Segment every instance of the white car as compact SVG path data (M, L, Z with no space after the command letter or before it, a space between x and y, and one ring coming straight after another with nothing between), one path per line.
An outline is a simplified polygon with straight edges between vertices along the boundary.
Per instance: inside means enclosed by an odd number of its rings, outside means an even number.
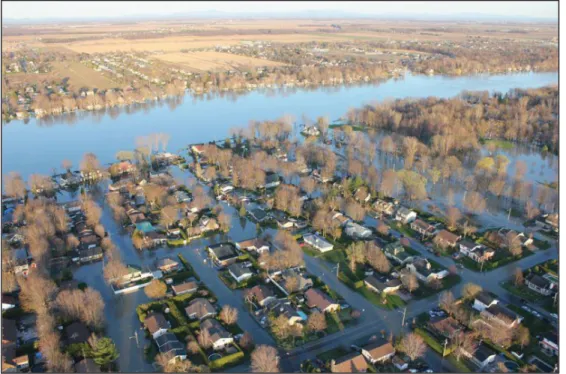
M555 313L551 313L550 316L555 319L557 320L558 319L558 315Z

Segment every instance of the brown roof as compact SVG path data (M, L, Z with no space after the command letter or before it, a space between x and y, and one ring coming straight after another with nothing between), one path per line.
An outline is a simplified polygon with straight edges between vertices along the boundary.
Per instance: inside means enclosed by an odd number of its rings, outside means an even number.
M446 230L442 230L435 236L438 238L446 242L451 243L455 243L459 240L459 236L456 235Z
M355 352L337 359L335 359L331 368L331 372L338 373L349 373L366 371L368 369L368 365L365 359L361 354Z
M148 316L147 316L144 322L145 325L151 334L153 334L161 329L168 329L169 325L166 320L163 314L159 313L154 313Z
M417 219L411 224L418 227L423 230L428 231L430 230L434 231L434 226L420 219Z
M201 298L197 298L192 300L189 304L185 309L187 315L191 317L194 313L199 320L208 314L217 312L212 305L207 299Z
M379 341L372 343L362 348L369 353L374 360L378 360L384 357L395 353L395 350L391 343Z
M274 295L273 293L270 289L265 286L261 285L256 285L249 290L249 294L254 297L255 297L258 302L262 301L268 297L273 297Z
M311 308L316 307L323 311L332 304L336 304L334 300L333 300L327 295L321 291L316 289L311 288L304 293L307 299L307 305Z
M172 285L172 290L177 294L182 293L188 291L195 290L198 288L198 284L194 281L188 281L190 282L186 282L176 285Z

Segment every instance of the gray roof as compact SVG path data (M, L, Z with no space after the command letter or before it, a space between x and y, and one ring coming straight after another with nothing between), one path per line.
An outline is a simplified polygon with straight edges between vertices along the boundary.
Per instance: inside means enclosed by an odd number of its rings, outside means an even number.
M213 319L208 319L204 321L200 324L201 330L208 330L210 336L213 342L223 338L228 338L232 336L217 320Z
M209 248L220 261L232 258L237 257L237 253L234 244L227 242L226 243L222 243L211 245L210 244Z
M159 348L169 342L178 342L178 340L176 336L172 333L171 332L167 332L167 333L160 335L157 339L156 337L155 341Z
M204 318L207 314L212 314L216 313L216 311L212 304L206 299L202 298L196 298L189 303L189 304L185 309L187 315L190 316L195 314L198 319Z
M490 305L492 302L498 300L486 291L482 291L478 293L475 298L482 303L486 305Z
M240 263L235 263L228 266L228 269L234 276L239 277L246 274L251 274L251 271Z
M496 354L497 353L485 345L481 344L476 350L473 355L478 361L482 362L486 360L489 357Z

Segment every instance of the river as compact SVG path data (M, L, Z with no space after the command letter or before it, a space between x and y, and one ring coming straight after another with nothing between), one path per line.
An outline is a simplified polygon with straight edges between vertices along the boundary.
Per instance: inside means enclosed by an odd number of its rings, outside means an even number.
M103 163L114 161L116 152L135 148L135 138L157 132L168 133L171 137L168 149L175 151L189 144L225 138L232 127L247 126L250 120L262 120L275 119L285 114L294 115L298 120L304 114L312 118L326 114L332 121L342 116L351 108L382 100L411 97L452 97L466 90L482 90L506 92L513 88L534 88L557 83L558 73L524 73L492 76L483 75L459 77L408 75L401 79L392 79L380 84L375 84L303 90L302 89L271 92L255 91L242 95L215 95L196 97L186 95L180 104L171 105L161 102L138 108L121 108L106 112L69 114L47 119L31 119L25 123L21 121L12 121L3 125L2 138L2 161L3 173L17 171L25 178L33 173L51 174L54 167L61 170L61 162L65 159L71 160L76 168L85 152L94 152Z

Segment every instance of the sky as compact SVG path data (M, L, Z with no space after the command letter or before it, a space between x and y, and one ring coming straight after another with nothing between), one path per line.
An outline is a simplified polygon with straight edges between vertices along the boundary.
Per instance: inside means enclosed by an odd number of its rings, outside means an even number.
M9 1L2 1L2 19L32 19L36 20L56 18L72 19L78 17L86 17L101 18L127 16L163 16L179 13L201 12L209 10L233 13L260 13L264 11L272 12L297 12L310 10L358 12L367 15L382 15L393 14L400 15L404 13L428 15L434 14L444 16L468 13L505 16L510 17L529 17L558 19L558 1L491 1L475 2L455 1L451 2L441 1L436 2L424 1L377 2L333 1L322 2L307 1L287 2L279 1L259 2L249 1L227 2L221 1L217 2L205 1L200 2L146 1L127 2L123 1L27 1L23 2Z

